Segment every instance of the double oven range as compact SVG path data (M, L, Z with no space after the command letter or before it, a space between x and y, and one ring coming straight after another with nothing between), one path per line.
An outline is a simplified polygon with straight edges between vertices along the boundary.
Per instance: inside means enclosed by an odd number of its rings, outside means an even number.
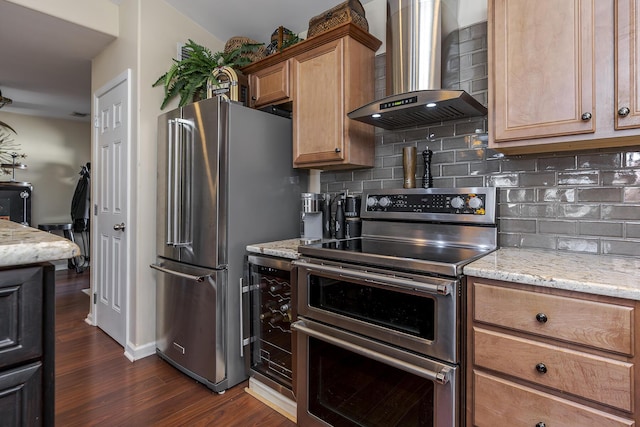
M301 258L294 262L297 272L297 321L290 326L296 332L297 362L297 412L299 426L455 426L463 424L464 382L464 328L466 304L466 282L462 270L464 265L496 249L497 245L496 194L495 187L381 190L364 195L361 211L362 237L307 245L299 247Z

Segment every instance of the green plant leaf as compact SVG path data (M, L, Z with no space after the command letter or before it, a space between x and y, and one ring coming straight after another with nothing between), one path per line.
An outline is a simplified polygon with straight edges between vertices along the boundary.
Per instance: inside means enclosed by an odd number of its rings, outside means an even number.
M1 121L0 122L0 127L9 129L10 130L14 133L17 134L17 132L9 125Z

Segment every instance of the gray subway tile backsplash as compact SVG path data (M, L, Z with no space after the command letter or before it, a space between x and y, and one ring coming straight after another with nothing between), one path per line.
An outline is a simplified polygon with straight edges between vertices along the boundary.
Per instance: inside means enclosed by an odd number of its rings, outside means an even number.
M418 148L416 184L420 188L424 169L421 154L427 146L433 151L432 168L435 187L459 187L492 186L499 187L499 245L505 247L541 248L550 250L640 257L640 137L636 147L602 149L555 153L509 156L487 148L487 122L485 118L473 118L397 131L375 129L375 167L368 170L345 172L326 171L321 173L321 192L360 191L403 188L402 147L410 145ZM486 22L458 30L460 49L460 86L483 104L487 104L487 39ZM376 56L376 99L385 95L385 54Z

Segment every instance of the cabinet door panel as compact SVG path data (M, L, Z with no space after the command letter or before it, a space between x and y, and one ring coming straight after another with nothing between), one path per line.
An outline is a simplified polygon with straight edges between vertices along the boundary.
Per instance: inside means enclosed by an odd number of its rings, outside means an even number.
M43 398L40 386L42 381L42 366L40 361L31 365L23 366L7 371L0 372L0 424L4 426L38 426L44 424L42 413L42 403Z
M343 59L343 39L329 43L292 58L294 89L295 97L293 101L294 121L294 148L293 153L294 165L303 165L307 163L319 163L327 161L342 161L344 153L342 130L344 126L345 114L343 105L344 87L344 82L342 74L344 68Z
M493 45L489 79L491 85L494 132L495 142L594 132L595 123L594 18L592 1L581 1L559 2L555 0L493 0ZM591 119L583 120L584 113L591 113Z
M290 61L284 61L258 71L250 75L251 82L250 86L251 96L251 106L255 108L260 108L264 106L285 102L290 100Z
M43 298L42 288L43 284L42 267L28 267L6 270L0 270L0 368L36 358L42 356L42 320Z
M622 129L636 128L640 127L640 88L639 79L640 67L639 63L640 55L640 29L638 25L640 21L640 0L616 0L616 63L617 67L616 80L616 94L615 129ZM628 109L628 113L624 115L624 109Z
M547 426L566 427L595 427L608 426L612 427L635 426L635 421L607 414L601 411L522 386L475 370L473 376L473 385L476 391L473 410L473 425L480 427L508 426L515 427L532 427L544 422Z

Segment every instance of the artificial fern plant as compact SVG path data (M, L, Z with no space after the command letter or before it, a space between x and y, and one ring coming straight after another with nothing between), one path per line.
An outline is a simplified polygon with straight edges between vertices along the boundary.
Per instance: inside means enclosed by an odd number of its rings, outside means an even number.
M226 66L239 68L249 64L251 60L242 55L251 52L262 44L244 44L228 53L222 52L213 53L207 48L196 43L190 38L183 48L187 52L182 60L173 59L173 63L169 70L159 78L152 86L164 85L165 96L160 109L165 108L169 102L177 96L181 97L179 104L180 108L197 98L201 99L206 98L207 84L215 68Z

